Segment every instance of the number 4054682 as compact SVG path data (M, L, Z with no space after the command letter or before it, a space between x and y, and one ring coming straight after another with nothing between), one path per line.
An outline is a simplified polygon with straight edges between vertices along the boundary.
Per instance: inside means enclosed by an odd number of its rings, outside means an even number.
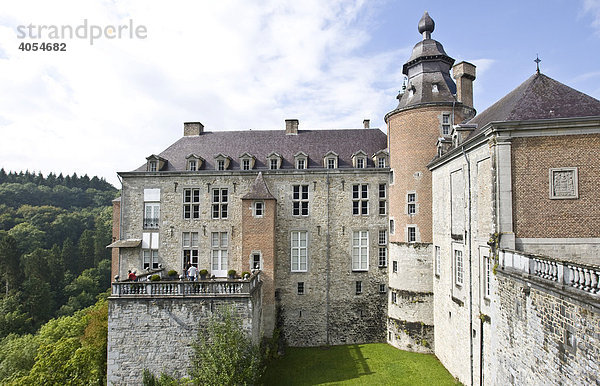
M44 43L46 42L38 43L37 42L31 43L25 42L21 42L18 49L22 51L66 51L66 43Z

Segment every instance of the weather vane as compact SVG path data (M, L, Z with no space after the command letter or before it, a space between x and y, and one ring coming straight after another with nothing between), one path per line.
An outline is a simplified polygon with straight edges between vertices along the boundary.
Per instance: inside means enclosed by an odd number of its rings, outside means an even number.
M539 64L541 61L541 59L539 59L539 55L537 53L536 55L536 59L533 61L536 62L537 70L538 75L540 73Z

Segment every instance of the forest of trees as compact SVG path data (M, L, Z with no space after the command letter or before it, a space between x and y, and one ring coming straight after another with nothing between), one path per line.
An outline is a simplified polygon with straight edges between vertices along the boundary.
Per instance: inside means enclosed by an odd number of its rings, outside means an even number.
M118 194L116 189L104 180L94 177L72 175L68 176L25 172L16 173L0 170L0 348L0 384L17 375L25 377L31 371L41 371L38 362L56 348L50 343L60 341L60 337L44 338L44 334L55 334L58 325L69 324L67 338L73 339L69 344L72 350L80 349L85 342L89 345L100 344L86 339L86 334L95 336L102 333L87 331L89 324L94 324L88 315L100 312L105 306L106 292L110 285L110 251L105 247L111 243L112 215L111 202ZM12 348L20 352L15 360L15 353L7 354Z

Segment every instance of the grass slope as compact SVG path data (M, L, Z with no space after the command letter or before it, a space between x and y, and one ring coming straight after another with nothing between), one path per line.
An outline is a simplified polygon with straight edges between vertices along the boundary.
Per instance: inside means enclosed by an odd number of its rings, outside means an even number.
M288 348L284 357L274 361L270 364L263 379L265 385L305 385L328 384L363 385L456 385L455 380L434 355L413 353L399 350L385 343L338 346L324 348Z

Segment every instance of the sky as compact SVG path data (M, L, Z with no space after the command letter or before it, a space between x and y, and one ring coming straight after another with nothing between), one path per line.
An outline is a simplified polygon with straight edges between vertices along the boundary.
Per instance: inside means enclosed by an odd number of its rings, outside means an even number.
M300 119L300 129L360 128L364 119L385 131L384 115L397 106L396 97L403 81L402 65L408 60L413 47L421 38L416 27L425 10L436 21L432 38L442 43L448 55L458 62L464 60L477 65L477 78L474 83L474 106L480 113L536 72L535 57L539 55L541 73L600 100L600 0L410 1L374 0L281 0L157 1L139 0L51 1L4 0L0 12L0 166L6 170L98 175L120 188L116 172L132 170L144 164L147 156L159 153L183 135L183 122L202 121L206 131L233 130L284 130L286 119ZM20 51L21 43L64 43L66 51ZM91 39L101 29L100 37Z

